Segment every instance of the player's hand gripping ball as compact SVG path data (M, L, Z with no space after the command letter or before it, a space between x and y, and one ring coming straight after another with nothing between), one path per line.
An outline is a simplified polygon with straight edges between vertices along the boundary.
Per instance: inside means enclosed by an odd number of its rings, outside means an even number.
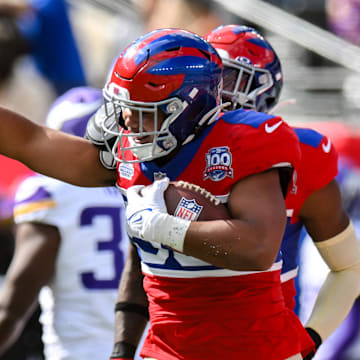
M168 213L186 220L195 221L213 220L222 219L229 219L230 217L228 210L214 195L199 186L183 181L171 181L164 193L165 201Z
M179 252L183 252L184 240L188 229L192 221L226 219L230 217L224 205L222 205L218 199L207 191L195 185L184 182L169 183L169 178L163 178L148 186L132 186L127 191L128 204L126 209L127 223L127 230L130 237L163 244Z

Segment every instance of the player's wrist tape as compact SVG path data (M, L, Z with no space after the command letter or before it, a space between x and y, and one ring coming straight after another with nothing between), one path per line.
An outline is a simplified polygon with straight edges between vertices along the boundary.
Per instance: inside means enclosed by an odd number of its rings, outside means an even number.
M126 342L121 341L114 344L112 353L110 357L110 359L115 360L123 359L127 359L131 360L134 356L136 351L136 346Z
M192 221L182 219L165 213L158 212L152 216L150 222L149 220L148 226L144 226L144 239L153 241L158 242L162 244L180 252L183 251L185 236L188 229Z
M146 318L147 319L149 319L149 314L148 307L146 306L141 305L133 303L123 302L117 302L115 306L115 312L119 311L130 312L136 313Z
M305 328L308 333L314 342L315 343L315 347L317 350L322 343L322 341L321 337L316 331L309 327L307 327Z

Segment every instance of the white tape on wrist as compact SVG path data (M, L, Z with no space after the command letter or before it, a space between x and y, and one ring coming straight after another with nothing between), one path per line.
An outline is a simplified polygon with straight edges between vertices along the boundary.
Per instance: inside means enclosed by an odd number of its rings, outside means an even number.
M185 236L188 229L190 225L191 221L182 219L168 214L162 213L156 213L151 220L151 225L145 227L144 234L144 238L149 239L153 241L158 242L162 244L180 252L183 252L184 242Z

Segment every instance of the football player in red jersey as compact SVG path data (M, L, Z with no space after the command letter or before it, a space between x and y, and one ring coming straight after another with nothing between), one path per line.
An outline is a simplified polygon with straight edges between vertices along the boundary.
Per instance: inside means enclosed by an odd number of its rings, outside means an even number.
M300 163L296 170L296 183L286 199L286 204L288 220L281 248L283 254L282 285L286 303L291 309L295 307L295 296L296 292L294 282L298 270L297 257L300 234L304 226L311 236L323 258L331 270L327 279L323 286L312 314L306 325L309 332L318 346L337 328L349 312L353 303L360 293L360 285L358 279L360 271L360 252L358 242L351 222L343 207L339 187L335 178L338 171L338 156L329 138L313 130L304 128L293 128L299 139L302 155ZM218 51L223 60L224 68L223 76L224 80L223 99L231 102L233 108L253 109L270 113L278 102L283 81L280 61L271 45L254 29L246 26L232 25L224 25L213 30L205 37Z
M209 43L193 33L175 29L163 29L146 34L128 47L117 60L104 90L105 104L99 111L95 125L105 132L101 145L112 152L117 162L116 173L103 166L104 158L99 159L99 150L88 142L33 124L17 114L0 109L0 149L5 155L16 158L38 172L83 186L101 186L116 183L127 198L128 231L133 244L122 277L116 309L116 326L113 359L131 359L150 310L150 328L142 350L142 357L160 360L195 359L301 359L300 353L310 352L314 344L294 313L285 306L280 282L281 264L280 246L286 223L284 197L287 193L294 168L300 159L299 143L295 133L281 118L257 112L240 110L223 114L221 105L222 63L217 53ZM232 218L225 220L191 222L167 214L163 196L169 180L185 180L205 188L227 204ZM108 142L108 136L115 136L115 144Z

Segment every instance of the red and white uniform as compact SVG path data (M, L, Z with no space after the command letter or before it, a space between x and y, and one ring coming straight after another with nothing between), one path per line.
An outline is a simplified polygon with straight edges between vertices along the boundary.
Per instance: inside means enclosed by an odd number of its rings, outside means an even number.
M313 343L293 312L286 307L282 293L280 278L282 260L280 256L267 272L244 272L221 269L196 258L177 253L162 245L134 238L141 259L143 272L145 276L144 285L149 301L151 327L142 350L142 355L160 360L212 360L225 359L278 360L287 358L312 347ZM292 129L278 117L250 111L239 110L225 114L198 137L186 145L168 162L160 168L155 162L133 163L121 163L118 167L118 187L124 191L132 185L152 183L157 176L166 175L172 180L182 180L197 184L217 196L222 202L226 203L232 187L235 183L246 176L276 167L296 166L300 155L298 140Z
M281 247L283 262L281 278L284 295L287 306L291 309L295 308L295 298L296 292L294 279L298 273L298 266L297 262L298 256L299 239L304 226L299 216L301 208L308 197L314 192L322 188L335 178L338 172L338 155L330 139L314 130L305 128L293 128L300 142L301 156L301 160L297 167L294 177L293 189L289 193L286 199L287 214L288 218L287 225Z

